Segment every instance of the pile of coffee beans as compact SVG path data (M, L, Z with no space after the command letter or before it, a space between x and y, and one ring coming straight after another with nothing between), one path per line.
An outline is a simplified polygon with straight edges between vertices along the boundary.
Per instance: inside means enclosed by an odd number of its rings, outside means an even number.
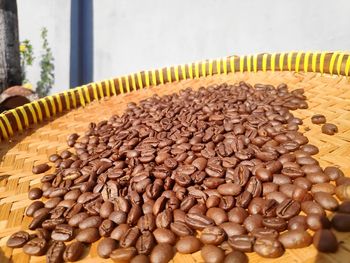
M235 85L215 85L195 91L189 88L174 94L160 97L156 95L137 104L129 103L125 113L97 123L91 123L83 137L73 133L67 139L67 144L75 150L52 155L48 158L56 170L43 176L41 189L36 188L29 190L29 198L35 201L26 209L26 216L33 217L28 229L35 231L31 234L24 231L17 232L8 239L7 245L12 248L22 247L25 254L38 256L46 254L47 262L75 261L81 258L90 244L98 241L97 252L101 258L110 258L116 262L124 261L161 263L170 261L176 252L185 254L199 251L205 262L248 262L246 253L255 252L263 257L272 258L283 256L286 248L301 248L313 244L321 252L335 252L338 247L338 242L331 228L341 231L350 231L350 202L339 205L335 193L343 200L349 199L350 191L346 187L350 182L337 167L322 168L313 156L319 152L297 128L303 121L293 116L291 110L308 108L302 88L289 92L285 84L275 86L258 84L253 86L243 82ZM50 164L41 164L33 167L33 173L40 174L50 170ZM337 211L330 221L326 213Z

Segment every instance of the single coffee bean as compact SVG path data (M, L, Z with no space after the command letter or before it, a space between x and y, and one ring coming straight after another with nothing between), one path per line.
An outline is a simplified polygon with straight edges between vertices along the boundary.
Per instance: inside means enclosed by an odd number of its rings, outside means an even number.
M56 241L69 241L73 238L74 234L74 230L73 227L67 224L59 224L61 225L57 225L55 229L53 231L51 235L51 238Z
M174 233L168 229L162 228L157 228L153 233L153 234L155 238L158 243L164 243L174 245L176 242L176 237Z
M98 228L102 222L102 218L99 216L90 216L92 217L88 217L80 222L79 224L79 228L81 229L94 228Z
M155 238L154 237L152 233L148 231L147 231L143 233L142 234L138 239L136 243L136 248L139 254L143 254L148 255L150 254L153 248L156 244Z
M108 219L106 219L100 224L99 228L99 232L100 236L105 237L109 237L113 230L114 230L115 226L114 222Z
M299 202L291 199L287 199L277 206L276 213L278 217L285 219L289 219L298 214L299 214L301 207Z
M337 251L338 249L338 242L336 237L332 231L328 229L319 229L315 234L313 238L313 243L316 249L321 252L328 253L333 253Z
M214 225L214 220L210 218L207 216L197 213L188 213L187 215L186 213L185 220L186 224L190 226L192 228L196 230L202 230L206 227L213 225Z
M350 200L350 184L342 184L344 185L340 185L335 188L335 193L337 197L341 200ZM344 176L343 178L345 178Z
M204 228L200 235L200 239L202 243L207 244L215 245L219 245L225 240L226 236L225 230L221 228L216 226L212 226L210 227Z
M287 229L287 225L288 225L286 221L282 218L276 217L271 217L269 218L264 218L262 222L263 226L267 227L268 228L274 229L279 232L281 232Z
M244 226L247 230L249 232L253 231L255 228L259 228L263 226L263 217L261 215L257 214L255 215L251 215L249 216L245 219L243 224Z
M79 260L82 256L84 252L84 247L83 243L79 242L73 242L73 243L68 244L63 254L63 257L64 261L70 262L74 262Z
M333 166L329 166L324 169L324 173L331 179L329 180L336 180L340 177L344 177L344 173L338 168Z
M131 263L149 263L150 261L148 256L144 255L138 255L134 257L133 257L130 262Z
M162 243L157 245L153 248L153 249L150 255L150 262L153 263L166 263L170 261L173 257L175 253L175 252L172 245L164 243Z
M27 232L23 231L18 231L10 236L10 237L7 241L6 245L11 248L20 248L24 246L30 239L30 235Z
M159 228L169 228L171 223L173 220L173 215L172 210L168 209L165 210L157 215L156 220L156 226Z
M44 255L47 249L47 242L45 239L41 238L34 238L26 243L23 247L23 252L29 255L34 256L40 256Z
M306 221L306 216L302 215L298 215L296 216L291 218L288 222L288 229L291 230L304 230L304 231L308 229L308 227Z
M263 257L270 258L276 258L282 256L284 253L284 249L281 243L277 240L273 238L269 238L265 237L266 238L258 238L255 242L254 247L254 251L259 255Z
M312 116L311 119L312 123L315 124L322 124L326 123L326 117L324 115L320 114L316 114Z
M116 240L120 241L121 237L127 232L130 227L126 224L121 224L119 225L114 229L110 235L110 237Z
M137 251L135 247L128 247L126 248L118 248L112 251L111 255L110 253L110 258L115 262L129 262L137 253Z
M138 228L136 227L132 227L134 228L129 228L122 236L120 239L120 244L119 242L120 247L125 248L130 247L135 245L139 236L140 236L140 232Z
M193 235L193 230L183 222L179 221L175 221L175 222L170 224L170 228L172 232L176 234L177 236L182 237L186 236Z
M314 213L318 214L325 215L325 211L318 203L311 201L305 201L301 203L301 209L304 213L308 215L308 214L312 214Z
M42 191L40 188L32 188L28 193L28 198L31 200L33 200L41 198L43 192Z
M229 221L228 220L228 216L226 212L222 209L217 207L212 207L214 208L209 208L206 213L206 216L210 218L214 221L216 225L220 225L221 223Z
M338 212L343 213L349 213L350 215L350 201L345 201L341 203L338 208Z
M195 237L193 236L186 236L188 237L184 237L180 238L176 244L176 248L178 252L185 254L190 254L196 252L200 250L202 246L201 242Z
M48 164L44 163L42 164L40 164L33 167L32 172L35 174L39 174L43 173L47 171L51 168Z
M220 185L217 189L219 193L219 194L223 195L232 196L236 196L241 192L241 188L243 188L238 184L231 183L228 183Z
M226 255L224 262L225 263L248 263L248 258L246 254L240 251L233 251Z
M331 221L332 225L332 227L338 231L343 232L349 232L350 230L350 214L342 213L335 213Z
M310 213L312 214L308 214L306 218L306 223L309 229L316 231L320 229L327 229L331 227L331 223L327 217L325 215L321 214L314 214Z
M41 208L45 207L44 206L44 203L40 201L36 201L32 202L27 208L26 211L26 215L30 217L33 217L34 213Z
M338 127L336 125L329 123L325 123L321 128L322 133L329 135L333 135L338 132Z
M59 263L63 261L63 255L66 248L66 246L63 242L59 241L53 241L51 245L46 254L46 262L51 263Z
M103 238L99 243L97 247L97 253L100 257L105 258L109 258L109 257L113 250L115 250L117 247L117 243L114 239L110 238Z
M87 214L89 213L83 212L79 213L75 215L74 215L69 219L68 224L74 227L80 226L78 225L90 216Z
M314 184L311 189L311 192L314 194L318 192L324 192L333 195L335 192L335 186L333 184L327 183L320 183L318 184Z
M265 168L258 168L255 173L255 175L260 181L264 182L268 182L272 181L273 177L273 175L271 171Z
M255 241L255 237L246 235L235 235L230 237L229 236L228 242L231 247L235 250L241 251L244 252L252 252L253 250L254 245Z
M80 230L76 237L76 240L80 242L87 243L92 243L97 241L100 237L99 232L97 228L85 228L87 229Z
M218 263L223 262L225 258L225 254L223 250L220 248L216 246L212 245L204 245L201 251L201 255L204 261L208 263Z
M255 228L251 233L252 236L256 238L270 237L277 238L278 238L279 234L277 230L270 228Z
M249 214L248 213L244 208L240 207L234 207L234 208L230 210L227 214L228 218L229 221L232 222L240 224L242 224L246 218L247 218Z
M109 217L113 211L114 210L113 206L114 206L112 202L108 201L104 202L101 206L100 211L100 216L105 219Z
M331 194L324 192L317 192L313 194L315 201L319 204L325 209L327 210L334 211L338 209L338 202Z
M310 234L304 230L300 229L301 230L290 230L285 232L280 235L279 240L285 248L290 248L290 249L307 247L311 244L313 240Z

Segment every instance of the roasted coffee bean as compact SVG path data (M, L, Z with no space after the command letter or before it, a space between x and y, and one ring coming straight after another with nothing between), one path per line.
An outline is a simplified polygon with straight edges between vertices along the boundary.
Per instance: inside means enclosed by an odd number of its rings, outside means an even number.
M131 263L149 263L150 261L148 256L144 255L138 255L134 257L133 257L130 262Z
M223 262L225 258L225 254L223 250L220 248L216 246L212 245L205 245L201 250L201 255L205 262L210 263L218 263Z
M342 213L335 213L331 221L332 225L332 227L338 231L343 232L349 232L350 230L350 214Z
M63 254L63 257L64 261L70 262L74 262L79 260L82 256L84 251L84 247L83 243L79 242L74 242L67 245L67 246Z
M301 203L301 209L304 213L308 215L309 214L314 214L312 213L318 214L325 215L325 211L318 203L311 201L305 201Z
M34 256L40 256L44 255L47 249L47 245L48 245L46 240L42 238L34 238L26 243L23 247L23 252L29 255Z
M87 243L92 243L97 241L100 237L99 232L97 228L85 228L87 229L80 230L76 237L76 240L80 242Z
M276 217L271 217L269 218L264 218L262 221L263 226L268 227L266 228L274 229L279 232L281 232L287 229L287 225L288 225L286 221L282 218Z
M32 172L35 174L39 174L43 173L47 171L51 168L48 164L44 163L42 164L40 164L33 167Z
M298 215L296 216L291 218L288 222L288 229L291 230L307 230L308 228L308 226L306 222L306 216L302 215Z
M318 192L324 192L333 195L335 192L335 186L333 184L327 183L317 183L319 184L314 184L311 189L311 192L314 194Z
M64 253L66 248L66 246L63 242L59 241L53 241L51 245L46 254L46 262L51 263L58 263L62 262Z
M225 263L248 263L248 258L246 254L240 251L233 251L226 255L224 262Z
M324 173L331 179L329 180L336 180L340 177L344 177L344 173L338 168L333 166L329 166L324 169Z
M246 235L233 235L235 236L231 236L228 240L229 245L235 250L241 251L244 252L252 252L253 250L254 245L255 241L255 237Z
M192 228L196 230L202 230L206 227L213 225L214 225L215 221L207 216L197 213L188 213L187 215L186 213L185 220L186 224L190 226Z
M153 248L156 244L155 238L154 237L152 233L148 231L146 231L139 237L136 243L136 248L139 254L143 254L147 255L150 254Z
M277 206L276 213L278 217L285 219L289 219L298 214L299 214L301 207L299 202L294 200L288 199L287 199Z
M33 200L41 198L43 191L39 188L32 188L28 193L28 198L31 200Z
M265 201L262 209L262 213L264 217L272 217L276 216L276 210L279 204L278 202L272 199L270 199Z
M175 221L175 222L170 224L170 228L172 232L176 234L177 236L182 237L186 236L193 235L194 231L188 226L183 222L179 221Z
M35 201L29 205L26 210L26 215L30 217L33 217L35 212L41 208L45 207L44 206L44 203L40 201Z
M99 227L99 232L100 236L104 237L108 237L112 232L113 231L115 226L114 222L108 219L104 219L106 220L103 220Z
M226 236L226 235L225 231L221 228L216 226L214 226L210 227L204 228L200 235L200 241L205 244L218 245L219 245L225 240Z
M336 125L329 123L325 123L322 127L321 129L322 133L329 135L333 135L338 132L338 127Z
M92 217L88 217L80 222L79 224L79 228L81 229L92 228L98 228L102 222L102 218L99 216L90 216Z
M219 187L217 189L219 193L219 194L223 195L232 196L237 196L241 191L241 186L239 184L231 183L227 183L225 184L219 185Z
M68 224L74 227L80 226L79 225L80 223L89 217L89 214L85 212L82 212L74 215L69 219Z
M325 215L321 214L314 214L310 213L312 214L308 214L306 218L306 223L308 228L314 231L316 231L320 229L327 229L331 227L331 223L327 217Z
M137 222L142 215L142 211L140 206L134 205L133 204L128 214L127 221L128 224L131 225L136 225L137 223Z
M306 190L310 190L312 187L312 183L307 179L303 177L299 177L295 179L293 183L294 185L298 186L298 187Z
M211 197L210 195L206 201L206 205L208 209L214 207L218 206L220 202L221 201L219 196L213 195Z
M317 192L313 194L315 201L319 204L325 209L327 210L334 211L338 209L338 202L331 194L324 192Z
M103 238L99 243L97 247L97 253L100 257L105 258L109 258L112 251L116 249L117 247L117 243L114 239L110 238Z
M260 181L264 182L268 182L272 181L273 177L273 175L271 171L265 168L258 168L255 173L255 175Z
M299 230L290 230L285 232L280 235L279 240L285 248L290 248L290 249L307 247L311 244L313 239L309 233L301 229Z
M169 228L171 223L173 220L173 214L171 210L169 209L167 209L157 215L156 220L156 226L159 228Z
M30 235L26 232L24 231L20 231L11 235L9 239L7 241L6 245L11 248L20 248L24 246L30 239Z
M101 206L100 211L100 216L105 219L109 217L114 210L114 206L112 202L108 201L104 202Z
M232 222L225 222L218 226L223 229L228 237L230 237L234 235L239 235L244 234L246 233L246 229L240 224Z
M341 203L338 208L338 212L344 213L348 213L346 214L350 213L350 201L345 201Z
M276 258L282 256L284 253L284 249L281 243L277 240L273 238L269 237L266 237L262 238L258 238L255 242L254 247L254 251L259 255L263 257L270 258Z
M312 116L311 119L312 123L317 124L322 124L326 123L326 117L324 115L320 114L316 114Z
M119 225L120 224L126 223L127 221L127 215L128 217L127 213L126 213L122 211L118 210L119 211L115 211L110 214L108 218L109 219L115 223Z
M277 238L278 238L279 234L277 230L270 228L255 228L251 233L252 236L256 238L270 237Z
M253 215L251 215L246 218L243 223L244 226L247 230L249 232L253 231L255 228L259 228L263 226L263 217L261 215L257 214Z
M67 224L59 224L61 225L57 225L55 229L53 231L51 235L51 238L56 241L69 241L73 238L74 232L74 228Z
M214 221L216 225L219 225L224 222L228 221L228 216L226 212L222 209L217 207L212 207L214 208L209 208L206 213L206 216L210 218Z
M195 237L193 236L187 236L179 239L176 244L176 250L180 253L186 254L190 254L196 252L200 250L202 246L201 242Z
M309 173L306 175L306 179L308 179L311 183L315 184L322 183L326 183L330 181L328 176L321 172L317 172L313 173Z
M232 209L227 213L228 219L230 222L234 222L240 224L242 224L244 221L246 217L248 217L249 214L248 213L244 208L240 207L236 207Z
M130 227L126 224L121 224L119 225L114 229L110 235L110 237L114 239L119 241L123 235L127 232Z
M129 262L137 253L137 251L135 247L128 247L126 248L118 248L112 251L111 255L110 253L110 258L115 262Z
M168 229L162 228L157 228L153 233L153 234L155 238L158 243L165 243L169 244L174 245L176 241L176 237L174 233Z
M42 224L49 216L49 210L43 210L43 212L37 215L34 214L34 218L33 219L29 225L28 227L31 231L32 230L39 228ZM37 212L40 210L35 211Z
M335 193L337 197L341 200L350 200L350 184L342 184L344 185L340 185L335 188ZM343 178L345 178L344 176Z
M166 263L170 261L173 257L175 253L173 246L172 246L168 244L162 243L163 244L159 244L154 247L150 255L150 262L155 263Z
M138 228L136 227L132 227L134 228L130 228L121 236L119 246L125 248L130 247L135 245L139 236L140 236L140 232Z
M337 251L338 249L338 242L336 237L332 231L328 229L321 229L317 231L313 237L313 243L316 249L321 252L328 253L333 253Z

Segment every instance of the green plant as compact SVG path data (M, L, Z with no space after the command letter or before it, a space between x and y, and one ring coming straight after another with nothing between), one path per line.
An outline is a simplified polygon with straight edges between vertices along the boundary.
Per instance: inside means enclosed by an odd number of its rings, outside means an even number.
M33 54L33 48L29 40L27 39L26 39L20 43L20 59L22 72L21 70L22 77L21 75L22 83L23 84L30 82L26 79L26 70L28 66L31 66L35 58Z
M42 47L43 51L42 55L41 56L40 64L41 70L40 79L37 83L36 91L40 98L41 97L47 96L54 83L54 58L50 47L47 38L47 29L44 27L41 32L41 37L43 41Z

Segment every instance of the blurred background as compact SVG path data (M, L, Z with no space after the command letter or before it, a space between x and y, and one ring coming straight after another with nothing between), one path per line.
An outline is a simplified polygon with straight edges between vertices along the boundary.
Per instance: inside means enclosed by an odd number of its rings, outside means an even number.
M33 60L25 69L27 82L34 87L41 77L41 57L44 52L42 30L47 29L47 41L52 57L54 81L48 93L56 93L84 83L113 77L141 70L231 55L300 50L349 50L350 44L350 15L350 2L346 0L329 1L325 0L312 1L298 0L291 1L259 0L238 1L228 0L179 0L175 1L155 0L73 0L17 0L19 39L20 43L26 40L31 44Z

